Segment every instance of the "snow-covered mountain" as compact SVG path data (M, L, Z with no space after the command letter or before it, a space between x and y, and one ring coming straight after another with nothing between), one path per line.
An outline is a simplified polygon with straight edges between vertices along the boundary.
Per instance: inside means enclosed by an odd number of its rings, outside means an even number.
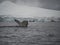
M60 11L51 10L40 8L36 7L32 7L24 5L18 5L9 1L5 1L1 3L0 6L0 15L11 15L17 17L53 17L51 16L59 17L60 15Z

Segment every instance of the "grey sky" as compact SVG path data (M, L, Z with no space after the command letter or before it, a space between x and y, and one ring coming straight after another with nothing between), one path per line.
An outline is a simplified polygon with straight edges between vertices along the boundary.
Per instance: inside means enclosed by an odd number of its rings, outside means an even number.
M60 17L60 2L59 4L60 0L0 0L0 15L10 15L18 17L52 17L52 16L56 17ZM46 9L45 10L45 8L46 8ZM59 10L59 11L58 12L58 10Z
M52 9L56 10L60 10L60 0L0 0L0 4L1 3L4 1L11 1L17 4L27 5L30 6L34 6L42 8Z

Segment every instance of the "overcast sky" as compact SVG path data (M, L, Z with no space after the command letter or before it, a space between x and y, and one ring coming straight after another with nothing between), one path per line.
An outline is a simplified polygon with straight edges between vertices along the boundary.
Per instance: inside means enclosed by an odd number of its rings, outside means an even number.
M49 17L53 16L58 17L60 16L60 0L0 0L0 15L13 15L19 17L45 17L43 16L48 17Z
M51 9L60 10L60 0L0 0L0 4L1 3L4 1L11 1L15 3L24 5L33 6L44 8Z

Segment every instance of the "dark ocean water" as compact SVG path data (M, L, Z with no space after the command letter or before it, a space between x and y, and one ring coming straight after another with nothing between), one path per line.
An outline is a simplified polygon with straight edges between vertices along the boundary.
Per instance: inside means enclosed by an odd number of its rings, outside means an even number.
M23 28L25 27L0 27L0 45L60 45L60 22L42 22L44 23L40 22L33 22L29 23L28 27Z

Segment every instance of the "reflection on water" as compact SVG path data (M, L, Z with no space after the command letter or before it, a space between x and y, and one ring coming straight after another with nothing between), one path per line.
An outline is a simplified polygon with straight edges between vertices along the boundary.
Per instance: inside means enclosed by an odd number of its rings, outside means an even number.
M0 27L0 45L60 45L60 29L59 31L60 27L60 25L59 27L60 23L30 23L28 27L27 28L21 27Z

